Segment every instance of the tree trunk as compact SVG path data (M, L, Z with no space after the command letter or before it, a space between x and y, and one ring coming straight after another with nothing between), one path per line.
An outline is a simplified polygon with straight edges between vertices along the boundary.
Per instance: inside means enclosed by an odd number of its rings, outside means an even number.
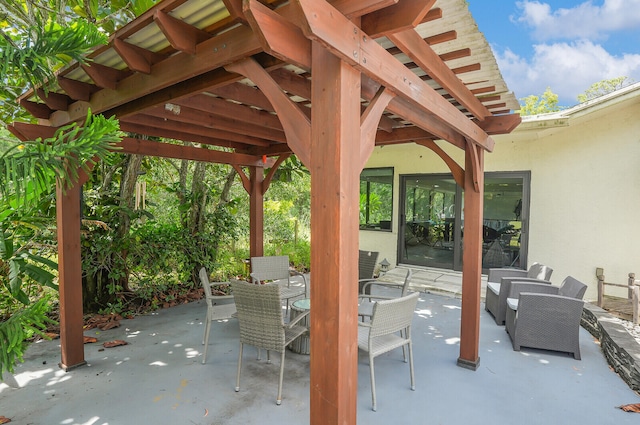
M116 242L124 241L128 237L131 226L131 220L130 211L134 210L136 185L144 156L142 155L129 155L123 167L120 189L120 196L119 223L116 234ZM131 292L128 283L129 274L126 261L128 255L128 251L125 247L120 253L122 259L122 263L125 268L119 280L119 284L124 292Z

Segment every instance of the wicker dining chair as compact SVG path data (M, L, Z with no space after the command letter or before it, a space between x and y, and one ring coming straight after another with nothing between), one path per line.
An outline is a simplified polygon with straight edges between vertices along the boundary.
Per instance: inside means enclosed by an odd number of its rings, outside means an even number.
M419 295L418 291L405 296L389 300L383 300L374 304L371 321L358 323L358 348L368 353L369 360L372 398L372 410L377 410L375 383L374 358L397 348L407 348L410 370L411 390L415 390L415 383L411 335L411 324ZM403 350L404 361L407 362L407 353Z
M276 400L277 405L281 405L282 395L282 388L286 347L295 339L307 331L307 327L298 325L298 322L307 316L309 312L303 313L287 324L284 323L281 301L281 294L282 286L273 284L259 285L241 281L231 280L231 286L236 305L240 332L240 348L238 358L238 365L235 392L240 391L240 378L244 344L256 347L259 350L263 349L267 350L267 361L270 362L270 351L281 352L281 360L279 376L278 392Z
M363 288L366 283L375 280L374 276L379 252L373 251L359 250L358 271L358 283L359 281L358 294L363 293Z
M202 267L199 273L200 280L203 286L207 308L205 327L203 336L204 354L203 352L202 364L205 364L209 342L209 338L212 322L227 320L236 316L236 308L234 303L223 304L219 304L219 302L226 302L226 300L233 300L233 295L213 296L210 281L206 269Z
M412 269L408 269L403 283L390 282L377 280L373 280L366 283L363 287L363 293L359 295L358 315L364 318L373 316L373 305L377 302L386 299L391 299L405 296L408 292L412 277ZM383 288L395 289L397 293L390 295L372 295L370 289L373 286Z
M251 271L250 275L253 282L257 284L272 281L281 286L281 296L285 303L288 313L290 300L296 298L308 298L307 281L305 275L292 269L291 270L288 256L262 256L260 257L251 257L250 261L251 265ZM292 275L302 276L302 285L294 283L291 279Z

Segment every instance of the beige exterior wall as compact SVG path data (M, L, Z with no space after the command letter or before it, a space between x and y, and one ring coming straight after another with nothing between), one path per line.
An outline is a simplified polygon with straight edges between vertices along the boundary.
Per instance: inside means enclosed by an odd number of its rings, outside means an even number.
M628 272L635 272L640 279L640 93L626 100L587 108L561 120L545 120L539 117L531 121L525 121L510 135L493 136L496 143L494 151L485 155L485 171L531 171L531 185L528 263L536 261L549 265L554 269L552 281L559 285L564 277L571 275L589 285L585 299L594 300L597 296L595 268L603 266L607 282L626 283ZM394 265L398 262L397 253L399 186L399 175L417 173L443 173L448 171L443 161L428 149L413 144L376 147L366 167L394 166L394 211L392 232L360 231L360 248L381 251L380 258L386 258ZM459 164L464 164L462 152L446 143L437 142L449 151ZM627 293L613 288L606 291L620 295Z

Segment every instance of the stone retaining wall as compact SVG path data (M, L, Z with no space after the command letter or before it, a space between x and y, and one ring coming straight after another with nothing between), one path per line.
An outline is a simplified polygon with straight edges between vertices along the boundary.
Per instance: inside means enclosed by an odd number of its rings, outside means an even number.
M640 345L621 324L614 321L612 316L601 308L586 302L583 311L581 325L600 341L602 351L609 364L630 387L634 391L640 391Z

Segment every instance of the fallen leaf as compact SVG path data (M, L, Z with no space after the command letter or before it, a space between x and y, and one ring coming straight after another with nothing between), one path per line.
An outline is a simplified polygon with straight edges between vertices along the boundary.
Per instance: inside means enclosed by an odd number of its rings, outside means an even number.
M98 326L99 328L100 329L104 331L107 330L118 327L120 326L120 322L116 320L112 321L111 321Z
M54 339L58 339L60 334L51 332L46 332L45 335L49 338L53 340Z
M634 404L630 404L619 406L618 407L624 411L627 412L631 412L640 413L640 403L636 403Z
M0 416L0 424L5 424L11 422L11 419L7 418L4 416Z
M88 336L84 336L84 344L90 343L94 343L97 342L97 338Z
M129 344L125 341L121 340L112 340L114 341L110 341L103 343L103 346L106 348L110 348L120 346Z

